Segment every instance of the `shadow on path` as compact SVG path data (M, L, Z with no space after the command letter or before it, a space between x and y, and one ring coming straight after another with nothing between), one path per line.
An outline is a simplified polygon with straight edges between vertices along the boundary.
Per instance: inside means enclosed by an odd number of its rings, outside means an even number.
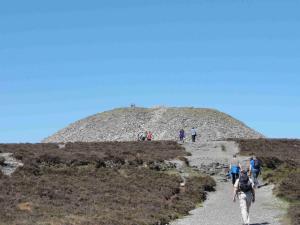
M260 185L259 184L257 188L261 188L270 184L267 182L265 183Z
M271 223L266 222L262 222L264 223L252 223L249 225L267 225Z

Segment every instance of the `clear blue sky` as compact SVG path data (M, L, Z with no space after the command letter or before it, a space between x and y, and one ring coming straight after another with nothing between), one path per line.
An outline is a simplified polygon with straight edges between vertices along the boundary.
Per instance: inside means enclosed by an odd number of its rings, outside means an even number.
M128 106L133 103L139 106L150 107L154 105L207 107L214 108L232 115L258 131L270 137L300 137L300 0L256 0L152 0L50 1L1 1L0 9L0 142L37 142L74 121L99 112L117 107Z

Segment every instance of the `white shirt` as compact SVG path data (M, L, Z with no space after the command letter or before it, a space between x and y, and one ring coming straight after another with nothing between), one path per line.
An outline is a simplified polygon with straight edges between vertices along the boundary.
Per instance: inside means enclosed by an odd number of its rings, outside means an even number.
M191 129L191 135L196 135L197 134L195 129Z

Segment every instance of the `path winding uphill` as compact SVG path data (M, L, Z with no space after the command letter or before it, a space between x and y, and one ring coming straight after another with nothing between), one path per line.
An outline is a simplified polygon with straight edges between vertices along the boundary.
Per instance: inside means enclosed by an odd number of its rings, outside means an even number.
M239 205L239 202L233 203L232 200L232 187L231 182L225 182L223 171L233 154L238 152L238 146L233 142L225 142L214 142L198 143L194 144L190 143L185 144L186 150L193 154L189 158L190 164L197 167L202 170L206 170L210 175L215 173L214 177L217 182L216 192L210 193L203 206L191 211L189 216L183 218L173 222L171 225L241 225L242 223ZM256 190L256 202L251 207L250 214L251 225L281 225L280 220L285 212L283 203L272 195L272 185L267 185ZM207 168L211 168L210 172ZM240 159L245 161L245 158Z

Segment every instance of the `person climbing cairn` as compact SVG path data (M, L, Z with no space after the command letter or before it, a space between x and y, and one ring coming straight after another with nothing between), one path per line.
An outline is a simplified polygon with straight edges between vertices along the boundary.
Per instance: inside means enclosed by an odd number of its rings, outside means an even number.
M153 137L153 136L150 130L149 132L148 130L147 135L147 141L151 141Z
M180 129L179 134L179 138L182 143L184 143L185 133L184 129Z
M193 142L197 141L196 140L197 133L195 128L193 127L191 130L192 143Z
M138 135L138 140L141 141L145 141L147 136L147 132L140 132Z

